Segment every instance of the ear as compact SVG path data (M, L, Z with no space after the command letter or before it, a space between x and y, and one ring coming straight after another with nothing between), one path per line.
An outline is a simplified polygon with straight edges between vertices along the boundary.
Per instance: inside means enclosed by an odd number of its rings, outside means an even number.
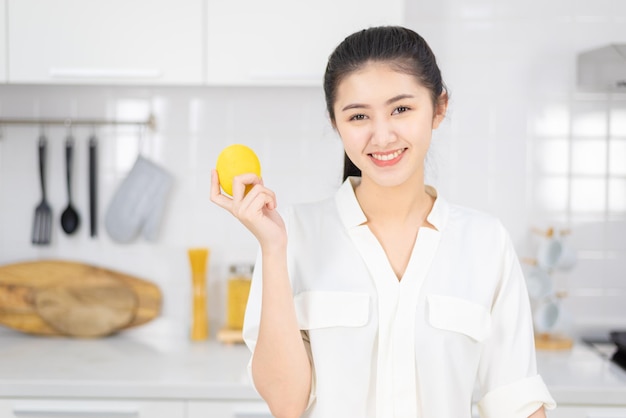
M447 111L448 101L448 95L446 91L443 91L439 97L435 110L433 118L433 129L436 129L441 123L444 119Z

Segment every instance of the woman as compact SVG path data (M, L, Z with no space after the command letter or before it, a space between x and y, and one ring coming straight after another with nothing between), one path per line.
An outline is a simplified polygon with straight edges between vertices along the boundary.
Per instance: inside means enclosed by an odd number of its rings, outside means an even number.
M258 239L261 250L248 302L244 336L253 354L250 365L254 384L276 417L469 418L474 393L482 417L507 418L545 417L544 408L556 406L536 370L531 318L524 280L511 241L499 221L486 214L450 204L424 183L424 161L433 132L445 117L448 99L434 55L425 41L416 33L403 27L379 27L360 31L346 38L330 56L325 75L324 86L329 117L342 140L346 155L345 182L331 199L290 208L283 219L276 210L276 196L253 174L236 177L232 199L221 194L217 175L213 173L211 199L239 219ZM244 195L247 184L255 185Z

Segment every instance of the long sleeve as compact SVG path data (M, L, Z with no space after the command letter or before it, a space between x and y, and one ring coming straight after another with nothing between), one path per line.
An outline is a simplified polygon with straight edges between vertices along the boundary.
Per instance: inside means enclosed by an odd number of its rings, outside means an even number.
M541 377L537 373L531 310L523 273L511 241L506 231L502 227L502 274L500 286L497 290L492 307L492 332L490 337L485 343L479 367L479 378L483 396L478 405L482 417L489 418L526 418L543 405L548 409L553 409L556 405Z

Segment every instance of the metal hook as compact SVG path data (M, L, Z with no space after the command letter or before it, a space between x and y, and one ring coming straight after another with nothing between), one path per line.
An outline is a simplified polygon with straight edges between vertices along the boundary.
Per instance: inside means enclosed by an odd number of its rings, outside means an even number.
M73 142L72 120L68 118L67 120L66 118L64 125L66 126L67 130L66 140L69 144L69 142Z
M40 123L39 126L40 130L39 134L40 140L40 142L44 140L45 140L46 134L46 125L42 123Z
M146 126L144 125L137 125L139 130L138 135L139 145L138 143L139 151L139 155L143 155L145 153L146 135L145 137Z

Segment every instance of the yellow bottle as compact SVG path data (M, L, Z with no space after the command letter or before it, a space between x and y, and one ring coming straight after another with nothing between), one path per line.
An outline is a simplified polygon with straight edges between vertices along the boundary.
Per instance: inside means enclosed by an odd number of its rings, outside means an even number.
M228 329L235 330L241 330L243 327L244 317L250 289L253 265L249 264L237 264L230 266L230 274L227 286L227 318L226 325Z
M196 341L207 340L209 333L207 303L207 290L206 281L207 263L209 256L209 252L208 248L192 248L188 250L188 255L191 268L192 278L192 292L193 302L191 332L191 340Z

